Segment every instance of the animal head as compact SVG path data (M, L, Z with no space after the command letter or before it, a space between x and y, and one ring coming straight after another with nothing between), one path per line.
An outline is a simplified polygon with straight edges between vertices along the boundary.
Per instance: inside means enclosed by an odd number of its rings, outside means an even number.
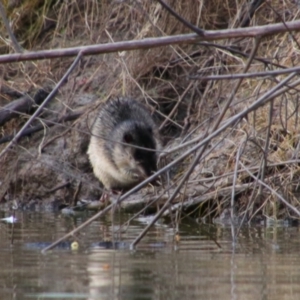
M140 122L123 122L116 130L118 136L114 135L114 141L120 141L121 143L114 142L113 158L116 165L120 172L128 178L133 183L140 182L149 176L152 172L156 170L156 143L153 135L152 128ZM136 146L140 147L145 149L136 148Z

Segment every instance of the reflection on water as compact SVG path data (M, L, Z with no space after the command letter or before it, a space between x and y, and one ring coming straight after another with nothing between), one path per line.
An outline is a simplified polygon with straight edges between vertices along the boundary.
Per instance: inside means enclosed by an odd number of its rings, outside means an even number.
M121 229L114 237L124 245L118 250L95 248L95 243L112 238L112 228L110 220L102 220L95 223L75 237L80 246L78 251L71 251L67 242L65 246L43 255L41 249L45 243L52 242L83 222L88 217L73 219L52 214L18 213L18 221L13 228L11 224L0 223L1 248L0 253L0 299L212 299L300 299L300 268L298 268L300 236L298 227L245 227L239 233L236 243L232 243L232 231L230 227L226 228L209 225L182 224L180 228L180 239L178 243L173 242L173 229L164 223L155 226L136 251L131 251L126 247L137 235L145 225L134 221L126 230ZM119 225L124 223L127 218L121 216L113 221ZM213 238L221 245L221 249L214 243Z

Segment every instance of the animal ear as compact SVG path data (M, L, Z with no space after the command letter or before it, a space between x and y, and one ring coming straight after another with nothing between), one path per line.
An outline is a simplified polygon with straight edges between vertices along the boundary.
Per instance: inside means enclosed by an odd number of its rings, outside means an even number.
M132 143L133 142L133 138L132 134L128 133L125 133L123 137L123 142L128 143Z

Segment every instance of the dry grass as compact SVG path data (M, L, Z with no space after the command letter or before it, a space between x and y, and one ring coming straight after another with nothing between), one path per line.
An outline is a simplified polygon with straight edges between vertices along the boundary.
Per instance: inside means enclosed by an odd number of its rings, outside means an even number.
M248 59L251 63L248 72L256 72L290 67L299 65L299 32L288 33L261 38L254 60L249 58L255 43L251 38L224 40L208 44L173 46L90 57L86 57L78 70L74 73L44 117L63 111L74 110L85 104L86 115L68 127L85 130L86 118L93 119L93 109L110 96L128 95L145 102L155 111L160 123L165 122L162 131L168 150L194 138L200 138L212 129L222 109L237 85L238 79L213 81L198 80L190 81L188 75L215 75L243 73ZM300 218L296 213L284 205L275 192L285 198L293 207L298 208L299 154L300 143L298 91L297 87L288 89L274 100L250 113L236 124L211 140L183 191L179 201L195 200L197 206L201 205L201 214L209 215L234 203L238 212L247 212L249 218L259 213L272 217L292 216ZM155 1L121 1L117 2L88 0L84 1L63 1L61 5L56 1L23 1L21 6L10 8L8 16L12 22L14 31L21 44L28 49L58 48L186 33L191 31L172 16ZM255 26L290 21L298 18L299 8L294 1L280 1L264 2L248 20L249 1L242 0L234 1L178 1L172 0L167 3L178 13L191 23L205 29L236 28L242 26ZM65 72L72 59L56 60L13 64L0 66L0 72L4 85L23 92L57 82ZM224 122L249 106L287 76L245 79L234 94L232 101L223 118ZM6 157L19 157L26 149L38 148L42 139L51 139L56 134L54 130L21 143L22 147ZM173 182L178 183L193 161L189 157L171 171ZM65 155L65 160L81 172L79 162L73 158L74 154L83 156L84 152L74 147L68 136L63 139L74 151ZM23 120L15 120L2 128L2 135L10 134ZM167 161L172 161L191 146L187 146L167 156ZM3 195L16 190L7 187L15 186L15 181L10 176ZM262 187L244 168L268 185L270 189ZM8 44L0 44L1 53L12 51ZM12 99L3 93L0 106ZM86 95L94 96L93 101L81 102ZM9 165L8 169L17 174L16 168ZM37 9L38 14L27 13ZM80 135L78 130L71 138ZM231 192L234 187L236 192L233 197ZM170 114L171 122L165 119ZM239 51L245 55L237 54L235 50ZM204 199L204 194L211 195Z

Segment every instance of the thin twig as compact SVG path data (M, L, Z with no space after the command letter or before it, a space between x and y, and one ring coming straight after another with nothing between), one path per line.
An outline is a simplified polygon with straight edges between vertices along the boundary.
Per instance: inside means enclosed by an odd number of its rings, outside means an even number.
M272 5L268 2L270 1L266 1L266 5L273 11L285 26L289 32L290 35L295 43L297 44L299 50L300 48L300 46L297 39L289 29L285 21L282 17L282 15L278 13L276 9L274 9Z
M239 50L234 47L209 42L198 42L197 44L201 46L208 47L213 47L219 49L226 50L226 51L231 53L240 55L240 56L248 58L249 54ZM178 63L184 60L188 60L198 56L201 56L201 51L197 51L195 52L190 54L186 56L174 59L170 61L170 64L173 65ZM279 64L265 58L255 56L254 59L267 65L276 66L274 67L286 69L286 66Z
M274 194L288 207L292 210L299 216L300 216L300 211L289 203L278 193L268 185L262 181L249 171L247 167L240 161L241 162L239 162L248 174L260 184L265 187Z
M2 150L0 154L0 158L5 154L14 143L16 143L23 133L27 128L34 120L48 103L56 94L59 88L63 85L70 74L77 65L80 60L82 56L82 52L79 52L79 53L74 61L68 70L62 78L51 92L39 107L35 112L24 125L14 137L8 145Z
M64 182L61 184L51 189L47 190L46 189L46 193L53 193L58 190L61 189L62 189L70 185L70 181L65 181L67 182Z
M172 110L162 123L159 128L159 130L163 130L161 129L164 128L165 125L171 118L176 111L177 108L184 98L186 94L189 90L192 85L192 83L190 83L179 98L175 105L174 106Z
M167 4L163 1L161 0L157 0L166 10L182 23L187 27L189 28L200 36L204 36L204 30L197 27L190 23L182 17Z
M264 181L265 175L266 170L268 161L267 161L269 146L270 143L271 129L273 117L273 112L274 100L271 100L269 104L269 115L268 126L266 134L265 147L264 147L262 159L261 164L260 177L262 182ZM258 193L259 196L262 196L262 186L261 184Z
M242 73L236 74L222 75L202 76L189 76L189 79L196 80L229 80L241 78L268 77L280 75L284 74L288 74L294 72L298 72L300 71L300 67L291 67L293 68L288 68L280 70L275 70L263 72L259 72L247 73L246 74Z
M243 18L240 23L239 26L240 27L244 27L248 26L255 12L265 1L266 0L256 0L249 2L247 11L245 12L243 12Z
M239 146L238 150L236 154L235 169L234 168L233 179L232 187L231 200L231 205L230 209L231 215L231 220L234 220L234 202L236 194L235 191L236 186L237 182L238 172L238 163L244 150L245 146L245 141L243 141Z
M1 2L0 3L0 14L7 31L10 37L12 44L13 49L14 47L15 52L19 53L23 53L24 52L22 48L19 44L16 38L11 29L8 19L7 20L5 9Z

